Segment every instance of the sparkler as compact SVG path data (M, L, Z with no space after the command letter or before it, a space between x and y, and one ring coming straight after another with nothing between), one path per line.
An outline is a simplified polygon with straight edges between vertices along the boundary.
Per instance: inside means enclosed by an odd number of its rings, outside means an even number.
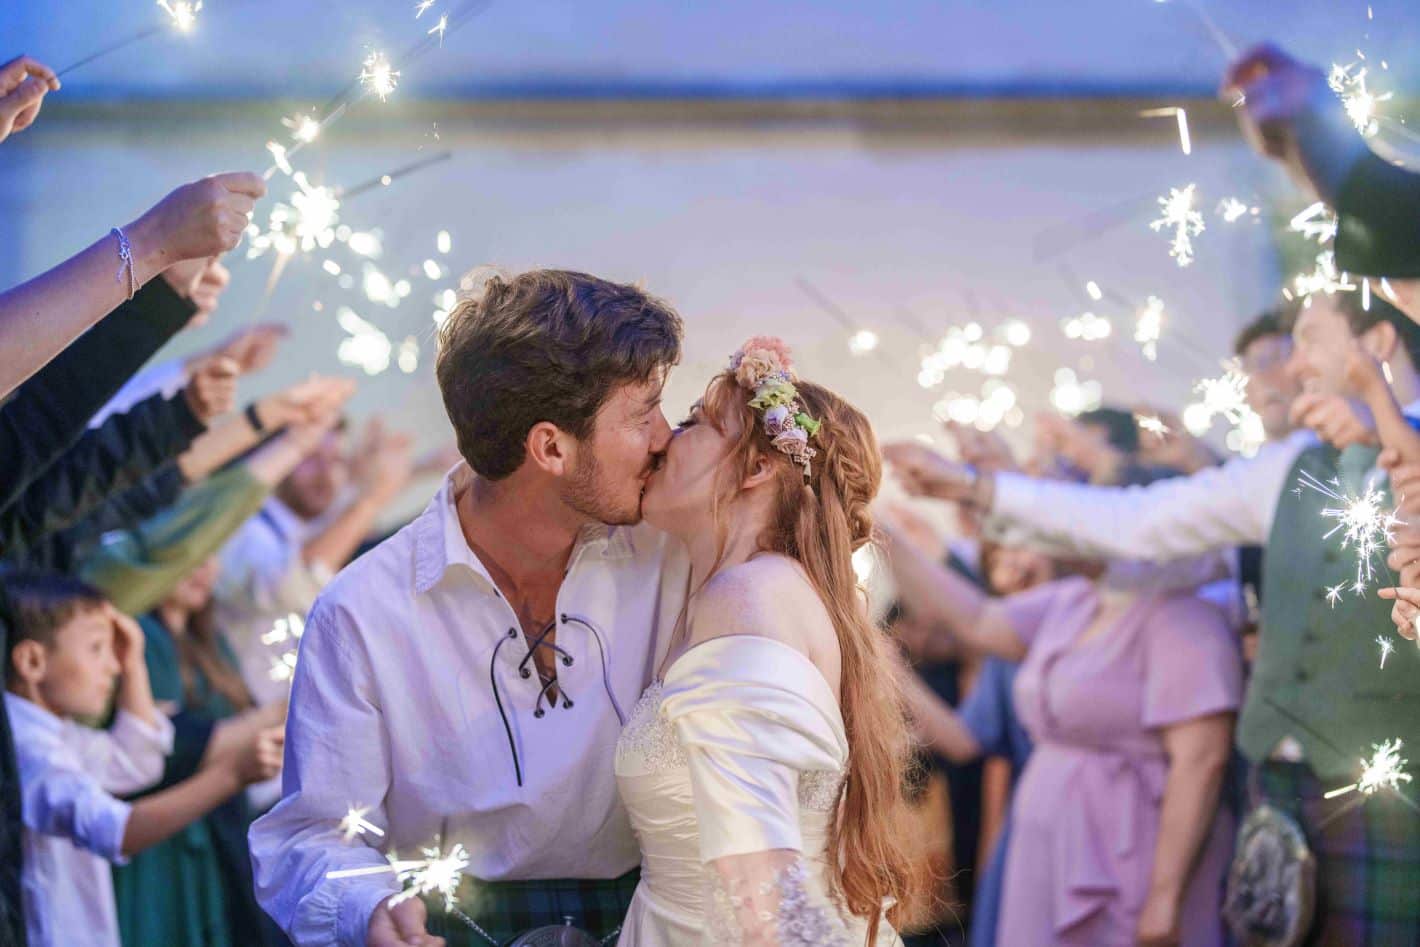
M1180 107L1166 107L1162 108L1144 110L1139 113L1141 117L1176 117L1181 149L1184 155L1191 155L1192 146L1186 110Z
M1248 408L1246 400L1247 374L1242 370L1240 361L1235 358L1223 362L1224 374L1217 377L1203 379L1196 383L1194 391L1201 396L1200 404L1210 420L1219 414L1234 424L1241 423Z
M308 252L317 247L327 248L335 241L341 203L333 189L310 184L304 173L297 171L290 176L299 189L285 202L279 202L272 207L265 232L253 224L247 229L251 239L247 253L248 259L254 259L273 249L280 257L288 257L299 251ZM271 150L281 164L285 158L284 150L278 144Z
M1355 783L1327 792L1323 798L1331 799L1354 791L1369 797L1385 788L1400 793L1400 784L1412 782L1412 776L1403 769L1409 761L1399 756L1403 741L1396 739L1373 745L1374 754L1371 759L1361 759L1362 771L1360 779Z
M1245 216L1249 215L1256 216L1260 215L1260 208L1249 204L1235 197L1228 197L1219 203L1216 209L1217 214L1227 223L1234 223Z
M375 50L364 61L362 71L358 78L367 93L377 95L383 103L396 88L401 73L392 67L384 53Z
M389 904L393 906L417 896L433 893L443 895L446 910L452 910L456 902L456 892L469 863L469 857L462 844L457 844L445 855L436 847L423 849L424 859L401 860L390 857L388 866L382 866L327 872L327 878L357 877L393 872L405 887L404 891L390 899Z
M337 322L348 335L338 346L337 357L344 364L356 366L372 376L380 374L389 368L392 351L392 344L386 335L375 326L362 318L348 307L341 306L337 313Z
M298 643L304 632L304 622L299 614L291 613L284 618L278 619L273 625L272 629L261 636L261 642L269 648L291 642L291 647L284 649L281 654L271 656L271 666L268 671L269 676L273 681L284 682L293 680L298 656Z
M1339 223L1339 217L1322 202L1316 202L1295 215L1289 222L1289 229L1300 234L1305 238L1315 240L1318 244L1327 245L1335 238Z
M1161 335L1164 310L1164 303L1157 297L1149 295L1144 306L1136 316L1134 339L1141 347L1142 353L1147 360L1154 362L1157 358L1157 345Z
M1156 415L1135 414L1135 418L1137 426L1141 432L1152 434L1161 439L1165 438L1171 431L1163 420Z
M347 843L352 841L355 837L368 832L378 837L384 837L385 832L375 825L364 818L370 807L358 807L351 806L341 821L340 826L344 839Z
M1392 92L1376 95L1367 88L1366 78L1369 70L1353 62L1345 66L1333 63L1328 79L1329 86L1340 98L1348 116L1363 136L1372 137L1378 133L1380 125L1377 115L1377 105L1392 98Z
M1230 62L1238 59L1238 50L1237 45L1217 24L1207 12L1198 5L1188 0L1174 0L1172 6L1188 10L1196 19L1197 24L1202 28L1215 44L1225 59ZM1164 4L1168 0L1154 0L1159 4Z
M195 25L196 15L202 8L202 0L175 0L171 3L166 0L156 0L156 5L168 14L169 24L181 33L189 33ZM83 66L155 35L163 30L163 25L157 25L141 31L100 49L59 70L55 75L61 77Z
M1379 555L1383 557L1397 526L1404 525L1393 510L1383 510L1384 493L1372 487L1359 496L1343 493L1337 478L1325 483L1304 469L1301 474L1295 492L1299 495L1303 488L1313 490L1336 502L1336 506L1324 508L1319 515L1336 523L1321 538L1328 540L1340 531L1342 538L1341 547L1354 549L1357 559L1356 576L1350 590L1355 594L1362 594L1375 575L1375 558ZM1328 600L1333 606L1340 597L1341 585L1328 589Z
M1327 250L1316 256L1316 265L1312 272L1299 274L1293 278L1293 291L1296 296L1305 298L1319 292L1331 295L1341 292L1355 292L1359 288L1347 272L1337 270L1334 251Z
M1377 635L1376 641L1380 650L1380 669L1384 669L1388 657L1394 652L1395 646L1393 640L1383 635Z
M1189 184L1183 189L1171 188L1169 194L1158 198L1162 216L1150 223L1150 229L1159 232L1166 228L1172 228L1172 237L1170 247L1170 257L1176 260L1181 268L1191 264L1194 255L1192 237L1202 233L1206 227L1203 216L1195 207L1196 184Z
M302 114L283 118L282 123L291 130L293 139L302 143L308 143L320 135L321 124L314 116L307 114Z

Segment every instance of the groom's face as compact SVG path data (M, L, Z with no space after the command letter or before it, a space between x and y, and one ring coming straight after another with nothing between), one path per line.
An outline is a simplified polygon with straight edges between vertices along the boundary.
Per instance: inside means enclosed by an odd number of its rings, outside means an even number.
M671 439L671 429L662 411L661 396L666 376L659 374L647 382L627 384L614 389L597 414L591 436L576 445L576 455L564 494L564 502L587 518L611 525L631 525L641 520L641 501L646 482Z

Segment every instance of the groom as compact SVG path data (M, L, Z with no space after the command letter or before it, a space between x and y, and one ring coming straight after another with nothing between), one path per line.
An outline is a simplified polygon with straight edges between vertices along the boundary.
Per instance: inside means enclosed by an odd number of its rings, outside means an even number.
M684 600L687 564L664 536L639 523L641 491L672 434L659 405L667 372L680 359L681 320L665 303L637 289L575 272L538 270L488 282L481 296L460 303L443 326L436 375L464 459L418 519L340 573L316 603L306 623L290 704L282 800L250 830L259 901L298 946L336 944L352 947L443 944L426 930L444 921L452 943L486 944L565 919L601 938L618 926L635 888L639 851L615 785L612 756L624 718L650 680ZM331 872L387 867L386 851L406 860L459 845L467 852L466 878L457 893L458 908L486 933L446 918L429 919L419 897L390 904L402 887L391 871L330 877Z

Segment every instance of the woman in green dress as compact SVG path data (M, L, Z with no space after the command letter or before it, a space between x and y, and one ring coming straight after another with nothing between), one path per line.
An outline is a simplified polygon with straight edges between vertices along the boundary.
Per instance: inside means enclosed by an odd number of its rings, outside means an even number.
M174 721L176 736L162 782L149 791L157 791L187 777L207 760L230 753L264 755L270 765L279 765L280 731L284 718L284 704L256 708L237 670L236 660L212 624L211 592L219 567L214 556L182 580L154 611L139 619L145 635L145 655L155 700ZM114 869L114 886L123 944L133 947L161 944L202 945L206 947L245 947L266 942L268 928L253 898L246 832L250 819L242 793L207 816Z

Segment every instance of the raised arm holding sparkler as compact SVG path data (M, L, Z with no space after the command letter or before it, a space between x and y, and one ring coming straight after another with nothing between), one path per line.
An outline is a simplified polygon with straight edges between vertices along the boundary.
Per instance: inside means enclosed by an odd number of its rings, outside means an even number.
M60 265L0 295L0 350L7 354L0 372L0 398L5 396L91 326L137 292L140 287L175 264L217 256L237 245L256 199L265 194L265 187L255 174L227 172L181 186L136 220L120 227Z

